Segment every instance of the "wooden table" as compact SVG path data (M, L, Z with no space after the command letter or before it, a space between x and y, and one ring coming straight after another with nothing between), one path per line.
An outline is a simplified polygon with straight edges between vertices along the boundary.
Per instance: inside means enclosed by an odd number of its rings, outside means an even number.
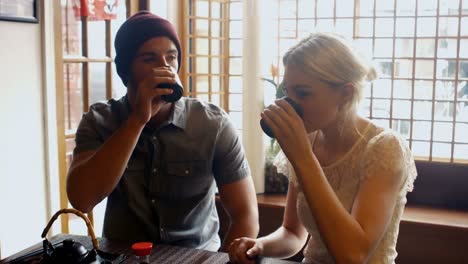
M229 258L226 253L201 250L167 245L157 244L153 249L150 259L150 263L159 264L193 264L225 264L229 262ZM103 238L99 239L99 249L106 252L123 254L127 257L123 260L115 261L113 264L128 264L132 263L132 253L130 248L130 244L120 243ZM92 248L92 243L90 237L86 236L68 235L61 234L53 237L49 240L52 244L67 239L71 239L84 245L88 250ZM19 252L7 258L0 261L0 264L6 264L26 254L39 249L42 248L42 242L37 243L37 244ZM294 262L268 258L259 258L257 263L266 264L288 264L297 263L299 262Z

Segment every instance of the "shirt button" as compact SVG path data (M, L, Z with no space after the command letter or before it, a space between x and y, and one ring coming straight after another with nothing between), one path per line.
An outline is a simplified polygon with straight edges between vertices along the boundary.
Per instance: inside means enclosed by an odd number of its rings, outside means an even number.
M155 167L153 170L154 175L155 174L157 173L157 169Z
M153 141L156 141L156 136L154 136L152 137Z
M185 174L189 174L189 170L185 170Z
M155 201L157 200L153 199L151 201L153 204L157 202Z

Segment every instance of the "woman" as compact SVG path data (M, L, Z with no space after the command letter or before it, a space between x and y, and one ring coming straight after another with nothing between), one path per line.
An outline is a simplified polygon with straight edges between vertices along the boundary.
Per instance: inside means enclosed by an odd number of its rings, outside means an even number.
M289 50L284 56L285 73L283 83L288 96L302 107L304 114L302 120L284 99L277 100L260 115L272 129L286 157L276 159L279 170L289 177L290 181L282 226L272 234L257 239L239 238L232 242L229 251L231 261L235 263L254 263L254 256L285 258L292 256L302 248L309 234L310 238L304 250L304 263L394 263L397 255L396 246L399 224L406 201L406 192L411 191L416 174L413 158L404 140L390 130L384 129L357 114L357 107L365 83L376 78L375 69L365 64L344 40L332 34L316 33L305 39Z

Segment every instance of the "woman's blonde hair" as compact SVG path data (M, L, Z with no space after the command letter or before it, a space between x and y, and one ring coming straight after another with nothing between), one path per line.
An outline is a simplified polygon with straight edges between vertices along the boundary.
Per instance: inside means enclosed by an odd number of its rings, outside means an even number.
M357 111L357 106L362 97L363 89L367 81L371 81L377 79L377 74L375 68L370 64L365 62L350 45L344 39L337 35L332 33L313 33L288 50L283 57L283 65L293 64L303 69L305 72L334 87L339 88L346 84L350 83L354 86L354 91L351 99L347 104L350 108L349 110Z

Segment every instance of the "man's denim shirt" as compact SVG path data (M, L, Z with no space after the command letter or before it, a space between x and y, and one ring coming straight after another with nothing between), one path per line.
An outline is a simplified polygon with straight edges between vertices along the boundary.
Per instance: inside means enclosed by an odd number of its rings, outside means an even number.
M130 241L150 241L204 249L215 251L220 247L220 240L218 235L219 223L214 197L216 185L220 186L234 182L251 175L237 132L224 111L215 105L190 98L183 98L175 103L173 111L168 121L156 129L145 127L134 150L126 169L117 186L108 197L103 230L103 235L111 239ZM76 147L73 155L86 151L96 150L115 132L128 117L130 110L126 95L119 100L110 100L106 103L97 103L92 105L89 112L83 115L76 134Z

